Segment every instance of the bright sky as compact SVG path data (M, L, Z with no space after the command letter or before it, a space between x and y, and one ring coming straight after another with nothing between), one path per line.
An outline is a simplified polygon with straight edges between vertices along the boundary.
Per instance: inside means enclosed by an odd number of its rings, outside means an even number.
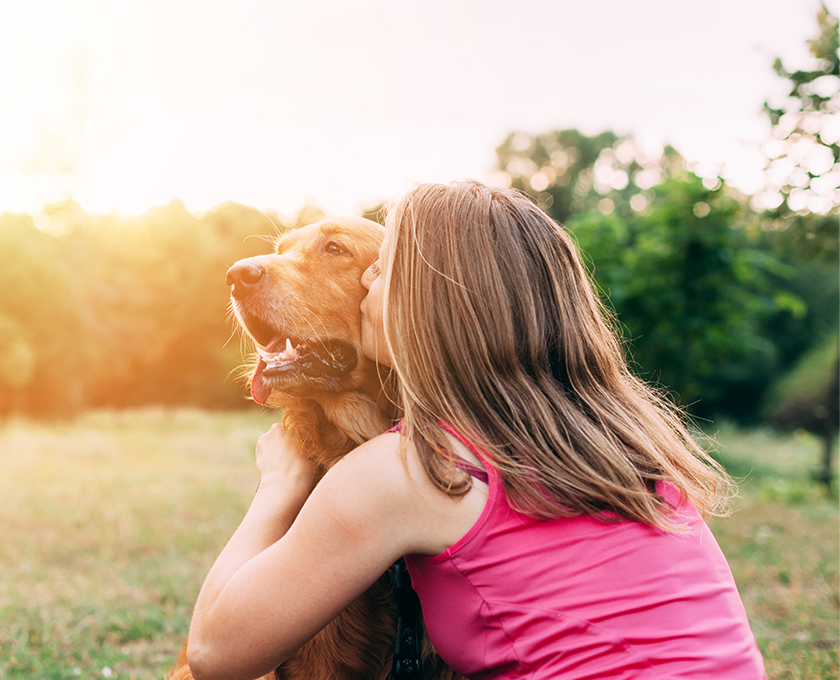
M755 146L767 135L761 104L784 89L770 68L776 55L795 67L808 58L805 40L815 35L818 0L432 0L405 2L401 0L0 0L0 210L37 212L42 204L72 195L87 211L137 213L179 197L191 210L202 211L229 200L290 215L310 201L332 214L353 213L401 193L411 181L445 181L460 177L490 178L495 166L495 149L513 129L535 133L574 126L591 135L606 129L639 135L648 145L670 143L707 169L721 167L732 183L750 193L759 188L761 160ZM840 0L829 0L828 7L837 15Z

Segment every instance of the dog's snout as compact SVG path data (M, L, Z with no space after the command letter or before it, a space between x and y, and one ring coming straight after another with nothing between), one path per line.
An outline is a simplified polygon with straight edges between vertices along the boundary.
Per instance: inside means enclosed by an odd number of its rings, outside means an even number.
M235 264L227 271L226 280L227 285L231 287L233 297L242 297L246 295L256 287L261 282L265 275L265 270L262 265L252 262L243 261Z

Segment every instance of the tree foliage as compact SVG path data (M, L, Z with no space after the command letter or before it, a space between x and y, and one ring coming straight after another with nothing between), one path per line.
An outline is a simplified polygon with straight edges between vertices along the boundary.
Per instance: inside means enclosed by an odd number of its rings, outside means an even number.
M688 171L685 162L672 147L652 154L631 137L621 137L609 132L589 138L574 130L563 130L530 137L521 132L510 136L498 150L499 166L512 185L528 193L575 236L607 304L615 310L633 364L640 375L670 391L676 401L700 417L722 413L746 419L757 415L761 395L778 367L779 354L773 341L764 334L770 319L804 315L802 300L785 285L794 270L782 263L770 247L744 197L717 180L701 179ZM568 148L563 144L580 144L584 149ZM558 161L571 158L575 161L564 166Z
M680 404L691 407L695 415L710 416L722 411L731 416L750 417L778 359L772 342L762 335L763 321L782 307L798 313L800 300L772 286L775 277L786 275L787 269L760 245L760 237L745 226L744 205L721 189L707 189L697 177L686 173L657 185L654 198L643 211L625 219L592 212L569 222L568 227L575 234L583 251L592 259L594 277L617 313L629 341L632 359L643 376L668 388Z
M610 130L590 137L574 129L552 131L534 136L524 132L513 132L496 150L498 165L503 181L513 187L533 196L536 202L558 222L565 223L573 217L589 211L612 212L623 218L630 217L634 211L642 208L652 196L649 189L684 169L683 158L671 147L651 152L643 149L632 136L620 137Z
M74 275L72 263L62 244L54 238L35 229L27 216L9 215L0 220L0 251L3 261L0 271L0 288L5 292L0 301L0 341L4 346L3 366L0 370L0 382L5 388L0 396L0 413L21 408L28 411L48 410L61 413L76 411L84 402L83 385L60 377L75 374L79 368L90 364L91 340L78 280Z
M765 415L768 422L780 429L793 430L804 429L818 436L822 442L822 455L816 474L818 480L827 486L831 487L834 447L840 423L840 366L837 349L840 339L836 334L807 351L790 372L785 375L773 385L766 400Z
M787 83L786 97L779 103L765 102L764 109L771 121L772 133L764 149L767 157L765 190L755 197L759 209L767 208L766 218L770 227L786 232L785 247L801 252L805 257L836 263L838 255L838 217L840 213L840 126L838 122L840 107L840 36L838 32L838 20L823 4L817 15L818 34L807 42L812 59L810 66L799 69L789 69L777 58L772 69Z
M763 414L775 426L787 429L807 429L822 438L823 452L818 478L828 486L832 477L832 460L838 424L838 379L840 375L838 356L838 319L840 307L840 268L838 264L838 239L840 228L840 46L839 21L823 4L817 14L818 34L807 43L813 60L801 69L788 69L778 58L773 67L777 75L787 83L787 97L778 105L764 104L772 126L772 135L765 147L767 158L767 187L753 199L758 206L769 208L761 217L776 251L794 265L796 271L789 284L805 301L806 313L797 318L773 318L768 328L775 338L789 370L776 376L776 381L764 400Z
M238 259L267 251L271 246L253 235L271 238L279 221L248 208L228 203L199 219L177 202L131 219L85 216L73 202L48 208L39 226L27 215L0 215L0 284L6 292L0 301L0 415L15 412L37 415L69 414L88 406L133 406L153 403L227 407L243 405L242 390L229 376L242 359L233 325L227 322L228 291L224 272Z

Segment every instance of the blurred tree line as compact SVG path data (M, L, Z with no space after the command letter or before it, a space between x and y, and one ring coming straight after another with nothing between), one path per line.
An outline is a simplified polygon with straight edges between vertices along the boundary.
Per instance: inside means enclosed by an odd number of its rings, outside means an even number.
M503 180L528 194L575 237L607 306L614 310L633 365L641 376L666 388L676 402L701 419L723 414L744 421L760 418L767 389L808 351L835 334L838 320L837 259L816 259L810 251L787 248L788 232L764 227L767 215L754 211L746 197L717 177L698 178L673 148L650 154L632 136L619 137L609 131L590 138L573 129L534 135L514 132L497 150ZM826 241L837 240L837 234L826 233Z
M525 192L576 237L607 305L613 309L633 366L642 377L664 387L678 404L700 419L724 416L744 422L767 420L784 427L807 427L830 441L837 429L838 219L840 212L840 132L836 123L840 102L837 20L823 7L818 17L819 35L808 43L814 60L808 70L788 71L778 60L774 69L791 87L785 100L764 105L773 130L764 147L768 176L766 188L754 197L744 196L717 177L699 177L673 148L647 149L635 139L608 131L591 137L573 129L533 134L514 132L497 148L499 180ZM72 201L47 208L39 218L7 214L0 219L0 414L67 415L87 407L180 404L219 408L244 407L243 389L230 376L242 359L235 324L227 319L226 269L236 260L269 250L263 239L291 226L251 208L228 203L203 216L191 215L178 201L135 218L91 217ZM313 222L321 216L309 205L295 222Z
M225 272L236 260L270 250L262 238L276 236L278 219L239 205L226 204L200 218L189 213L179 201L152 210L137 218L91 217L72 201L48 208L35 222L29 215L4 214L0 219L0 414L18 413L39 416L70 415L86 407L125 407L152 404L234 407L243 404L242 389L229 375L242 359L234 324L226 322L228 299Z

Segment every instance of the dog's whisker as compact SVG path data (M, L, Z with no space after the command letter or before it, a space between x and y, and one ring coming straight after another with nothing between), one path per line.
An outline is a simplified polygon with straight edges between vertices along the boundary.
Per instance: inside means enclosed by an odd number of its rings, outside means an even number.
M319 333L309 318L304 319L305 323L312 329L313 337L317 339L324 350L328 349L328 341L329 336L327 324L324 322L318 314L308 309L307 310L318 322L319 320L323 333Z
M274 249L276 246L279 237L267 235L255 235L255 237L267 243Z
M272 219L265 211L260 209L260 211L272 225L276 232L276 236L279 237L282 233L282 231Z
M312 339L319 340L322 338L328 338L330 334L328 325L324 322L320 316L305 300L295 297L294 300L297 311L296 317L300 325L306 325L312 330ZM320 333L312 321L313 319L317 321L321 328Z
M223 343L222 347L226 347L237 334L237 329L233 328L227 340Z
M241 327L236 317L232 304L229 304L228 308L226 311L226 315L225 322L231 325L231 333L226 341L224 342L223 347L226 347L237 334L241 335Z

